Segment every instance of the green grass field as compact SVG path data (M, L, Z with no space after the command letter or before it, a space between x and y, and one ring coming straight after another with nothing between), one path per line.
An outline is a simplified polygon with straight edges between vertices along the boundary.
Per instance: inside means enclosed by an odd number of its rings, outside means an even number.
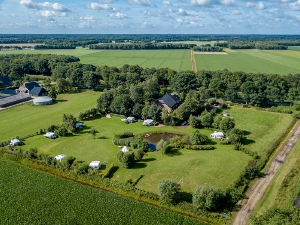
M142 162L135 164L134 168L128 170L120 168L113 174L113 178L125 183L128 179L136 180L141 175L145 175L136 186L157 193L157 184L161 179L168 178L180 181L183 190L192 193L197 186L206 183L225 189L232 185L251 158L242 152L234 151L232 146L220 145L217 140L215 144L217 150L207 151L176 150L169 156L163 155L159 152L149 152ZM79 160L83 160L87 162L94 160L106 161L108 164L113 163L117 164L116 154L121 150L111 142L115 134L128 131L138 134L153 132L170 132L190 134L194 131L189 127L174 127L168 126L158 127L143 127L141 123L129 124L122 122L120 117L115 117L111 119L105 117L84 122L85 129L71 136L50 140L39 135L26 139L23 148L37 147L41 151L52 155L63 154L75 156ZM26 104L0 111L1 119L0 136L2 141L17 136L24 136L35 132L52 124L62 124L62 113L73 113L76 117L80 111L95 107L99 92L86 91L81 93L59 95L59 103L48 106L34 106ZM249 145L245 146L261 154L266 147L282 132L286 129L292 119L290 115L260 111L253 108L243 108L235 106L227 111L235 118L237 127L248 131ZM88 133L92 127L99 131L95 139ZM204 134L208 135L214 131L211 130L200 130Z
M260 73L281 74L283 75L291 73L291 74L300 73L299 61L300 59L300 54L298 51L288 50L284 50L280 51L274 50L270 51L264 50L242 50L234 51L230 50L225 54L195 54L195 58L197 66L197 70L220 70L227 69L230 71L241 71L255 73Z
M147 67L150 68L154 67L157 68L163 68L167 67L173 69L177 71L187 70L191 70L190 50L135 50L134 52L131 50L93 50L78 48L74 50L21 50L5 51L1 54L50 54L71 55L79 57L82 63L91 64L98 66L101 66L105 65L110 66L114 66L120 68L125 64L134 65L138 65L145 68Z
M192 218L186 217L176 213L168 211L123 197L115 194L86 186L54 176L18 165L14 163L0 160L0 198L2 201L0 209L0 218L1 224L52 224L101 224L105 225L112 224L163 224L167 225L172 224L200 224L204 225L205 223Z
M300 46L289 46L288 49L291 50L296 51L300 51Z

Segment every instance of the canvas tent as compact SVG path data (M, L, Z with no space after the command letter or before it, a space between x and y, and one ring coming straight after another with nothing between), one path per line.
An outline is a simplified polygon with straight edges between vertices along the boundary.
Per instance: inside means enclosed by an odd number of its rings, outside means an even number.
M67 155L64 154L60 154L54 157L54 159L58 161L60 161Z
M125 153L128 152L129 152L129 150L127 146L124 146L121 151Z
M154 120L150 119L147 119L143 121L143 125L148 126L152 126L154 124Z
M136 122L135 117L127 117L126 121L129 123L131 123Z
M99 170L101 167L101 165L100 161L92 161L89 165L90 169L95 169Z
M221 132L213 131L215 132L211 134L210 137L214 139L217 139L215 138L220 139L224 137L224 136L223 132Z
M83 123L79 122L78 121L75 125L76 128L79 129L83 128Z
M55 139L57 137L54 132L48 132L43 136L50 139Z
M22 141L16 138L12 139L11 138L10 144L11 146L15 146L23 144L22 143Z

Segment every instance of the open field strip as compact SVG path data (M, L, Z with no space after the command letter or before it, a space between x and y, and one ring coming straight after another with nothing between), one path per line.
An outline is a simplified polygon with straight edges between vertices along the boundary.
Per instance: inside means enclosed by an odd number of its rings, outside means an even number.
M61 50L21 50L1 51L2 54L49 54L70 55L79 57L81 62L87 64L92 64L97 66L101 66L105 65L110 66L121 67L125 64L134 65L138 65L145 68L147 67L150 68L154 67L157 68L163 68L168 67L178 71L187 70L191 70L190 55L190 50L183 50L179 49L171 50L109 50L92 50L81 48L76 49L72 50L65 49Z
M285 162L275 175L272 181L267 189L265 194L261 200L259 201L252 214L249 223L254 218L259 215L264 213L264 212L272 207L283 208L289 206L291 202L295 201L294 197L292 193L295 192L295 188L297 187L297 182L299 185L299 176L294 177L294 178L288 185L289 192L282 193L282 190L281 190L283 182L287 176L291 173L291 170L295 167L299 168L299 164L300 154L300 142L298 141L288 156Z
M198 71L201 70L220 70L227 69L230 71L240 71L256 73L263 73L280 74L284 75L290 73L294 74L296 73L300 73L300 67L297 66L300 58L300 53L293 51L286 50L278 51L269 51L261 50L263 51L249 50L238 50L235 52L226 52L229 54L223 55L212 55L196 54L195 57Z
M294 51L300 51L300 46L289 46L288 49Z
M92 224L130 224L134 225L147 224L192 224L204 225L206 223L152 206L126 198L120 196L115 194L86 186L45 173L30 169L11 162L0 160L0 198L2 201L0 208L0 218L1 224L31 224Z

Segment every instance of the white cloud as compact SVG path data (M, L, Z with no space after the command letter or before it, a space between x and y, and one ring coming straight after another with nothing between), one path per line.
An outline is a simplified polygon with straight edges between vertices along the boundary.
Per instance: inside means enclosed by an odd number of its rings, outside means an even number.
M88 8L96 10L104 10L113 11L114 9L108 5L106 4L101 4L93 2L91 4L87 6Z
M153 24L150 23L150 21L144 21L141 26L143 28L150 28L154 27Z
M14 13L13 12L10 16L13 18L16 18L18 16Z
M179 8L177 12L178 15L187 16L189 15L186 11L181 8Z
M106 3L112 3L114 1L112 0L99 0L99 2L104 3L108 4Z
M241 13L238 9L234 9L230 12L234 15L240 15Z
M289 6L291 10L295 10L296 11L300 10L300 0L299 0L296 2L290 3Z
M35 3L30 0L20 0L20 4L25 6L25 7L29 9L42 10L50 10L62 12L69 12L70 10L65 6L61 4L57 3L44 2L42 3Z
M226 5L230 5L234 4L234 0L221 0L221 2L220 0L221 4Z
M263 2L259 2L256 4L252 2L247 2L246 5L246 7L251 8L253 8L259 10L265 9L265 6Z
M119 19L130 18L128 16L119 12L115 13L117 14L110 14L110 18Z
M171 2L167 0L162 0L162 4L165 5L171 5Z
M39 15L45 17L65 17L67 16L65 12L58 12L51 10L53 11L49 10L41 10L36 13Z
M175 20L177 21L175 22L179 23L183 23L183 20L180 18L179 18Z
M80 20L85 20L89 22L95 22L96 20L94 16L88 15L84 15L86 16L80 17Z
M201 6L210 5L214 4L214 1L212 0L190 0L190 2L194 5L200 5Z
M129 3L134 5L149 6L153 6L152 2L149 0L128 0Z

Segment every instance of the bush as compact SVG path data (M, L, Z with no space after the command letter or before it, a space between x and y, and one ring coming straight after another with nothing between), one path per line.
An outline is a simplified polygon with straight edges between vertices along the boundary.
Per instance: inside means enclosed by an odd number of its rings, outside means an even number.
M215 149L215 147L211 145L187 145L185 148L189 150L211 150Z
M159 182L158 189L159 199L163 202L169 205L172 204L174 204L178 198L178 193L180 190L180 184L177 183L177 182L170 180L162 180Z
M208 141L208 137L205 135L200 133L199 130L195 130L197 131L194 131L190 137L190 140L191 144L196 145L200 145L204 144Z
M288 114L292 114L294 112L292 110L281 107L277 107L273 106L270 108L269 107L269 111L272 112L284 113Z

